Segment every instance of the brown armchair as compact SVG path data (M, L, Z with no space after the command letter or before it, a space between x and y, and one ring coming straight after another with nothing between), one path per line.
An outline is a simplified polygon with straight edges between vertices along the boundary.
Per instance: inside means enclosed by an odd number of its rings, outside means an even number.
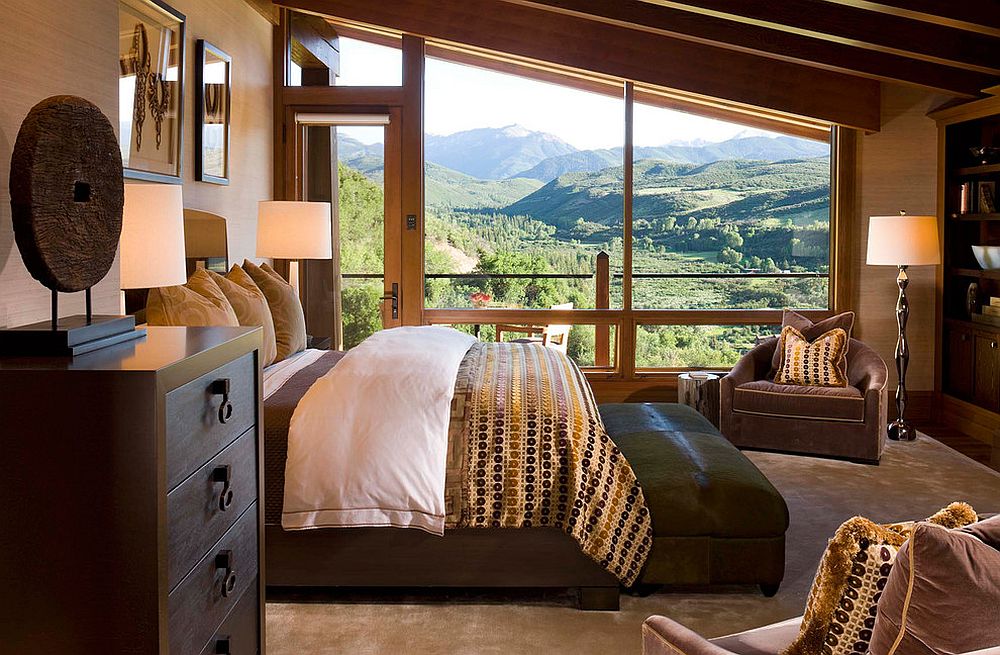
M843 388L778 385L769 379L773 355L779 339L773 338L761 343L744 356L720 382L720 429L736 447L779 451L841 458L877 464L883 452L886 434L888 398L887 389L888 370L882 358L859 340L851 339L847 359L849 385Z

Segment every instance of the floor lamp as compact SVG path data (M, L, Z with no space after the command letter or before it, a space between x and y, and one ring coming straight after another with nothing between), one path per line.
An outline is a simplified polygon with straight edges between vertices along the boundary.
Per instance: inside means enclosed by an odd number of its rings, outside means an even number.
M331 206L329 202L281 201L261 201L259 204L256 255L260 257L289 260L289 282L301 299L299 276L299 259L332 259L332 237Z
M907 395L905 381L909 358L909 347L906 336L906 329L909 313L909 305L906 294L908 279L906 271L909 266L939 264L941 260L937 218L933 216L908 216L902 211L899 216L870 216L867 256L867 265L894 265L898 268L897 284L899 292L896 308L898 331L895 358L898 380L896 395L897 418L888 424L888 437L893 440L910 441L916 438L916 430L905 417Z

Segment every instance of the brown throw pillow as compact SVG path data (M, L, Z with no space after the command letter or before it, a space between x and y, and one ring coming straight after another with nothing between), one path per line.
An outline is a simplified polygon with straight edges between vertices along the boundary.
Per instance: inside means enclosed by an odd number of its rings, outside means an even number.
M778 347L784 352L782 365L774 379L775 384L828 387L846 387L848 383L846 367L846 357L848 345L848 339L844 329L836 328L817 337L811 342L793 327L787 326L782 329Z
M242 266L266 297L274 324L277 351L275 362L282 361L291 355L306 349L306 329L303 311L295 290L274 272L270 273L246 260Z
M915 523L880 525L862 517L853 517L840 526L831 540L821 561L808 598L799 634L781 655L851 655L868 652L867 642L871 639L880 595L892 569L896 554L912 530ZM965 503L952 503L926 520L948 528L958 528L974 522L977 517L973 509Z
M274 324L265 295L246 272L238 265L234 265L225 277L210 271L212 277L232 306L240 325L245 326L261 326L263 331L263 340L261 356L263 366L268 366L274 362L277 352Z
M883 655L926 655L930 653L966 653L1000 645L1000 552L988 545L968 531L950 530L928 523L920 523L900 550L878 605L878 613L871 641L871 652Z
M974 535L982 541L995 549L1000 550L1000 514L970 525L962 529L962 531Z
M782 328L789 326L793 327L800 332L807 341L813 341L818 336L836 328L840 328L844 330L848 338L848 344L851 337L855 319L855 313L851 311L841 313L814 323L809 319L790 309L783 309ZM769 377L772 380L781 369L784 354L779 344L772 357L772 365Z
M206 270L198 268L185 285L149 289L145 316L148 325L155 326L238 326L239 322L233 308L220 288L213 280Z

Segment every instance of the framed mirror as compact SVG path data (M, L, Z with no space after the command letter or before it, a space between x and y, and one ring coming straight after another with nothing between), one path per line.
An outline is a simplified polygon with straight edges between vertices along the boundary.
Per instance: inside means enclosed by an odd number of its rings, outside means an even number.
M195 173L197 181L228 185L230 176L231 71L232 59L224 51L203 40L198 40L196 52L196 94Z

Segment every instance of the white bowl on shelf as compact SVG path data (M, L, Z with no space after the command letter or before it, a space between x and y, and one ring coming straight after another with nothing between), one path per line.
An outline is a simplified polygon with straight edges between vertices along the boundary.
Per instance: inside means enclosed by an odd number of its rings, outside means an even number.
M993 270L1000 269L1000 246L983 246L973 245L972 249L975 257L981 267L986 270Z

